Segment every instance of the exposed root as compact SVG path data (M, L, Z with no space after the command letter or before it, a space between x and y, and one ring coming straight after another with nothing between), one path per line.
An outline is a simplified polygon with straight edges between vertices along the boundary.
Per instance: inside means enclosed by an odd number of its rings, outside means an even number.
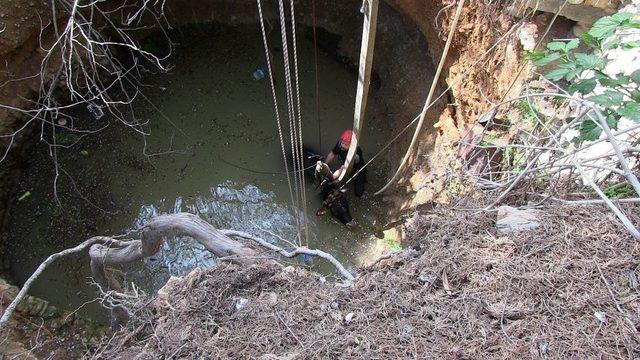
M243 267L225 263L205 271L196 271L179 281L172 281L157 298L140 300L129 328L116 334L110 345L105 344L93 354L99 358L211 357L216 358L497 358L634 358L640 355L640 338L630 325L640 322L637 273L639 245L625 230L614 222L604 206L579 207L569 206L548 209L539 230L497 237L493 215L445 209L418 217L410 234L411 246L420 250L407 250L379 263L373 269L364 269L352 287L339 288L304 270L263 265ZM637 206L631 205L627 212L640 214ZM461 204L470 208L479 204Z

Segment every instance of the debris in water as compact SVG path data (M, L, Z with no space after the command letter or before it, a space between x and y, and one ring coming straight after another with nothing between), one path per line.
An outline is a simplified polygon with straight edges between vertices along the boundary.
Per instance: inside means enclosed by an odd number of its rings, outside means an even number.
M313 260L311 256L307 254L300 254L299 260L306 266L311 268L314 265Z
M87 111L97 120L103 117L104 115L104 111L103 111L101 106L97 104L93 103L89 103L87 106Z
M333 300L330 304L330 307L335 310L337 310L339 307L339 302L337 300Z
M80 153L81 155L86 157L89 156L89 152L86 150L81 150Z
M256 81L259 80L263 79L266 75L266 71L262 68L258 67L253 73L252 76Z
M27 191L23 193L18 199L18 201L22 201L27 198L31 195L31 192L29 191Z

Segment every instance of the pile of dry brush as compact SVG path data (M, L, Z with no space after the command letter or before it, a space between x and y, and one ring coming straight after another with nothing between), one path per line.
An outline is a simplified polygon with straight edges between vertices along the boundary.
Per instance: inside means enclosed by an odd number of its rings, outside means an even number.
M541 227L532 232L523 232L500 237L495 235L495 217L491 213L479 214L444 209L417 216L411 234L412 248L362 272L353 287L344 288L325 282L317 275L302 269L262 266L240 267L226 263L204 271L195 271L183 280L170 283L157 298L140 298L134 306L135 315L128 325L88 355L98 358L262 358L449 358L637 358L640 354L639 327L640 321L639 245L604 206L582 207L553 207L545 212ZM639 220L640 208L625 208Z

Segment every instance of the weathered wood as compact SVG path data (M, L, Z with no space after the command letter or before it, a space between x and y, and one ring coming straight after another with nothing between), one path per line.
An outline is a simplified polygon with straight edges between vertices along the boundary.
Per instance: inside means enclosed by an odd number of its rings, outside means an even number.
M363 126L366 110L371 74L376 34L376 30L379 0L364 0L363 5L364 15L363 30L360 59L359 62L359 73L354 116L353 131L353 135L346 159L339 176L339 180L343 180L344 176L351 171L353 164L353 160L355 156Z
M241 243L230 238L207 222L194 214L186 213L178 213L179 214L162 215L153 219L142 229L140 240L134 240L117 244L93 244L89 250L89 255L91 259L91 269L96 281L102 285L107 285L109 289L120 289L119 285L107 269L107 266L133 262L151 256L159 251L165 238L183 236L192 238L201 244L208 250L218 257L223 257L230 261L245 265L253 263L258 254L255 250L246 247Z
M109 270L109 266L125 264L151 256L159 251L165 238L174 237L189 237L202 244L205 248L218 257L238 264L245 265L253 264L262 258L259 252L230 237L231 236L249 240L265 248L276 252L283 256L291 258L303 254L320 257L328 260L348 281L352 281L356 278L337 260L332 255L319 250L302 247L287 251L264 240L244 232L229 230L219 230L194 214L184 213L157 216L140 230L140 239L130 240L119 240L109 237L93 237L73 248L67 249L48 257L29 278L23 287L5 311L0 320L0 328L6 323L16 307L25 296L31 285L38 276L42 274L46 267L59 258L82 251L89 248L90 264L94 279L105 291L120 290L120 285ZM116 314L121 318L126 318L128 314L124 306L114 305Z

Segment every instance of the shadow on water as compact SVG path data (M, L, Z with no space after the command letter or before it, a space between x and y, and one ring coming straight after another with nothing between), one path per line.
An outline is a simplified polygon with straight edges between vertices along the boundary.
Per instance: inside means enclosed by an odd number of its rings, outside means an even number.
M60 163L76 181L61 177L61 208L52 199L52 166L45 147L36 147L20 183L20 191L30 191L32 195L15 205L10 219L8 249L11 274L21 284L48 254L76 244L92 235L115 235L140 226L158 214L186 211L199 214L217 227L244 230L286 247L278 238L295 239L295 231L292 208L274 119L272 99L267 77L256 81L251 75L264 63L264 54L256 25L236 29L212 25L182 28L176 36L181 45L175 50L173 70L166 74L147 74L145 95L171 120L171 124L144 100L138 100L134 107L138 116L149 123L147 130L151 135L144 141L133 131L123 131L123 126L113 126L93 138L81 140L77 146L60 152ZM330 216L318 217L313 215L322 202L309 184L308 189L310 246L330 252L348 266L356 266L372 241L373 230L384 221L380 203L371 198L355 199L350 194L352 213L365 228L353 233ZM322 52L319 59L323 153L333 145L341 131L352 124L356 76ZM169 239L157 255L127 268L127 278L148 292L156 291L170 275L181 276L197 266L208 267L216 261L209 253L189 239ZM87 284L89 273L86 255L58 262L35 284L31 293L65 309L74 309L95 297L94 289ZM318 149L319 137L317 124L313 119L314 97L313 44L300 38L299 46L301 95L305 142ZM282 58L275 49L275 68L282 119L286 119ZM376 151L374 144L380 143L386 131L365 131L363 147L365 158ZM99 306L94 303L83 307L81 314L100 318ZM372 168L368 189L380 185L375 174L382 170ZM315 269L328 275L334 270L319 260ZM278 44L278 34L271 34L274 49Z

